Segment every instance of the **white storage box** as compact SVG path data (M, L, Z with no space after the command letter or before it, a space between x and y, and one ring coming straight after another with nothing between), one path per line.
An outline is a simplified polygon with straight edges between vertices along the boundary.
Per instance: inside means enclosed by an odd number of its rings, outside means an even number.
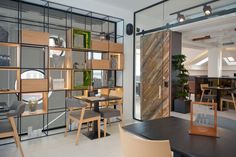
M64 85L64 79L53 79L53 88L54 90L59 89L64 89L65 88Z

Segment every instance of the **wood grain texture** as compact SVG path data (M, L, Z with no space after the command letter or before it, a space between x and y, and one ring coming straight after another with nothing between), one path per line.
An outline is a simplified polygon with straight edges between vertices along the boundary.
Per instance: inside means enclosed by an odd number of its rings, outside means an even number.
M41 32L26 30L22 30L22 43L32 44L43 45L49 45L49 33L45 32Z
M108 41L106 40L100 40L92 39L91 42L91 49L94 50L108 52Z
M32 92L43 91L47 91L48 89L48 80L46 79L22 79L22 92Z
M170 42L169 32L165 31L163 32L159 32L148 35L141 37L141 119L143 120L156 119L161 117L165 117L169 116L169 89L168 84L169 86L170 70L170 46L169 42Z

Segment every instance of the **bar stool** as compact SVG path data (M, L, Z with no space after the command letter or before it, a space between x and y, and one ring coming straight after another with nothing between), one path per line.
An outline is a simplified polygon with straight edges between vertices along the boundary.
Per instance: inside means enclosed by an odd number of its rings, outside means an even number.
M17 130L14 118L16 116L21 116L21 115L25 110L25 103L24 103L21 101L15 101L10 108L10 111L5 115L8 117L8 121L6 120L4 120L0 121L0 138L2 138L13 137L15 141L16 145L16 147L19 147L20 151L22 157L24 157L24 154L22 148L17 131Z

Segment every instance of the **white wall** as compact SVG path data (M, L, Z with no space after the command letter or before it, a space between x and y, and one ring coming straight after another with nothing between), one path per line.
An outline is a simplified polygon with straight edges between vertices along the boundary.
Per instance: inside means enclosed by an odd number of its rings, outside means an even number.
M132 36L129 36L125 35L124 40L124 56L125 60L123 81L124 89L124 116L125 120L129 120L132 119L132 111L133 107L132 103L133 83L133 40ZM51 2L54 2L71 6L78 8L84 9L112 16L117 17L124 19L124 25L126 26L127 23L133 23L133 13L123 9L116 7L110 5L106 3L102 3L94 0L69 0L71 1L65 0L51 0Z

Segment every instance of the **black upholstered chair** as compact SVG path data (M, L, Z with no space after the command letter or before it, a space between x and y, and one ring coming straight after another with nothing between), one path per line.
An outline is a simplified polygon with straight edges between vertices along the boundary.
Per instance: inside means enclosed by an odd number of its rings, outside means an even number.
M94 122L92 121L97 121L98 125L98 138L100 138L100 114L94 111L90 110L86 110L87 104L84 102L80 100L73 98L66 98L66 105L69 111L69 115L67 120L65 132L65 136L67 135L68 127L69 129L70 120L75 122L78 123L78 130L76 138L76 145L78 144L80 133L81 127L83 123Z
M24 157L24 154L22 148L17 131L17 130L14 118L16 116L21 116L25 109L25 103L24 103L21 101L15 101L10 108L9 112L5 114L8 118L8 120L0 120L0 138L2 138L13 137L15 141L17 147L19 147L20 151L22 157Z

